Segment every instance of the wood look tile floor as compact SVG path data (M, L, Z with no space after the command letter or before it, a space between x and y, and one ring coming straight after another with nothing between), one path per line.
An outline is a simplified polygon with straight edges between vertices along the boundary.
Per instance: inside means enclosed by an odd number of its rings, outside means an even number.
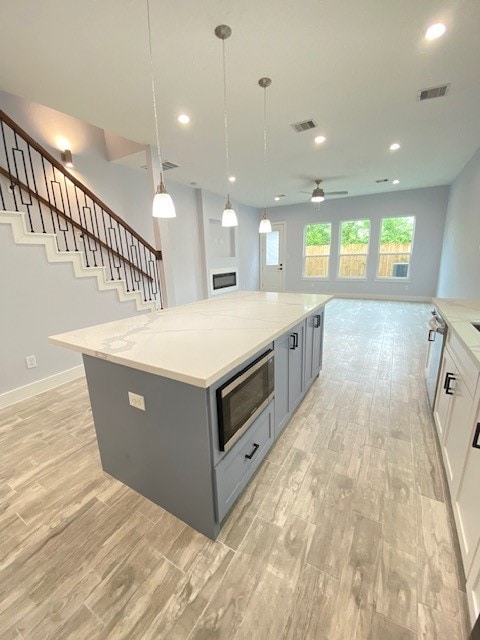
M460 640L468 636L464 579L458 561L455 528L445 499L446 487L426 398L423 370L429 305L376 301L335 300L327 306L324 369L291 421L227 519L217 542L212 542L160 508L102 472L84 379L0 411L0 640L148 640L244 640Z

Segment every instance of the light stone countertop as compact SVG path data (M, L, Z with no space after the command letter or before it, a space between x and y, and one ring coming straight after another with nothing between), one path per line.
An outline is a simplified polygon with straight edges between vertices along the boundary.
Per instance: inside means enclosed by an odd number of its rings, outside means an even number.
M474 322L480 324L480 300L457 299L443 298L434 298L433 302L442 316L445 320L450 330L452 330L470 353L479 369L480 369L480 332L470 323Z
M328 295L300 293L281 293L250 291L240 291L193 303L56 335L49 338L51 343L95 357L204 388L209 386L301 321L325 305L334 296Z

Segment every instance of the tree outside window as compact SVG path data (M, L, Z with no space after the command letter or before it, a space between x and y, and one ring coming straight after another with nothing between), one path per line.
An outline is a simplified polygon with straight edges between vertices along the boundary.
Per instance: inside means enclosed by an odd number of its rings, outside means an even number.
M407 217L394 217L381 219L381 228L379 252L379 259L377 273L377 278L408 278L410 269L410 259L412 251L414 234L415 220L414 216Z
M310 224L305 226L304 231L304 277L321 278L327 278L329 271L329 262L331 246L331 223L321 223L319 224Z
M366 219L361 220L345 221L341 222L340 236L339 277L344 278L365 278L370 236L370 220Z

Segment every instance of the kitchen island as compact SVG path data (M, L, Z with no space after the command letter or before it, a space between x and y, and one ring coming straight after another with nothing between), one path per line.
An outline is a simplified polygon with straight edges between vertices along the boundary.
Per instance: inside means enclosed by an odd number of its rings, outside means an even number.
M224 296L53 336L50 342L82 353L103 469L212 539L218 535L222 521L284 427L321 368L324 306L333 296L297 293L237 292ZM218 392L266 353L271 353L274 359L274 390L262 410L227 450L219 440Z

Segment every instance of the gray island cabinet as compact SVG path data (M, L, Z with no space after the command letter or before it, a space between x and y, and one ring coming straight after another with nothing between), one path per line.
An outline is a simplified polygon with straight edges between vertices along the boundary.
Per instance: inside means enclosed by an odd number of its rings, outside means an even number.
M321 368L324 306L332 297L313 294L239 292L218 298L51 337L50 341L82 352L102 466L105 471L212 539L217 537L223 520L281 432ZM216 393L271 349L274 360L274 395L229 449L223 452L219 436ZM131 393L143 397L144 409L128 402Z

